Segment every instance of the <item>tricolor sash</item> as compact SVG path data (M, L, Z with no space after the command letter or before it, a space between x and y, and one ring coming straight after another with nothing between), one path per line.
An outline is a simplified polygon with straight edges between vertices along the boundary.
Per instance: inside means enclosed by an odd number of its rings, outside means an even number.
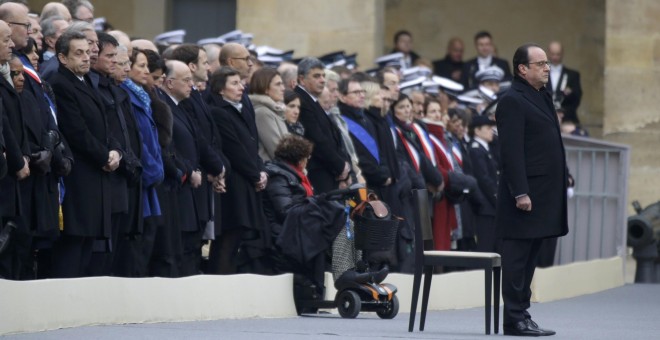
M359 142L363 145L376 160L380 165L380 159L379 154L378 145L375 139L368 132L364 127L359 124L346 116L342 115L342 117L347 124L350 133L354 135Z
M403 145L411 159L414 167L417 172L421 171L420 170L420 158L419 154L415 148L409 144L409 143L405 137L400 129L401 128L396 127L396 131Z
M432 164L436 167L437 163L433 147L430 140L427 132L418 124L413 122L411 125L413 131L417 136L421 146L428 159L431 160Z
M453 158L452 154L442 142L442 141L435 136L429 133L429 137L434 146L439 150L440 150L447 160L448 160L453 171L454 169L454 165L452 159Z

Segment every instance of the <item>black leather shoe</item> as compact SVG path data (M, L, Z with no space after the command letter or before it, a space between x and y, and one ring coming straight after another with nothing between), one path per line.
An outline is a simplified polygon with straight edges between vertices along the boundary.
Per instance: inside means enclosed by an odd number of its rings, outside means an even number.
M543 336L550 336L555 334L555 331L541 329L530 319L526 319L528 320L520 321L512 325L506 325L503 327L504 335L517 336L528 336L532 337Z

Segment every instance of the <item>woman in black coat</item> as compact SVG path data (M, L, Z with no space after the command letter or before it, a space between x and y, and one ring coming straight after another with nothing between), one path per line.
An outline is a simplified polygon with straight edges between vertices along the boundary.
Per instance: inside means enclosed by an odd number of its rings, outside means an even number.
M270 235L262 205L262 192L266 187L268 178L262 160L258 154L258 135L254 116L241 101L244 89L238 71L225 66L210 77L211 94L208 98L208 103L211 108L211 114L222 137L222 150L232 166L226 177L226 193L221 197L222 215L222 234L217 240L222 252L220 259L221 273L250 272L267 273L271 270L263 264L266 250L270 247Z

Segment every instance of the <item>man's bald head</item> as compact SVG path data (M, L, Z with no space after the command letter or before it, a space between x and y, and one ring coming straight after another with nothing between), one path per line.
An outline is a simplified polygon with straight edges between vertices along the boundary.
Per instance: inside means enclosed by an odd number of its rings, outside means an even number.
M59 2L48 2L43 8L41 13L40 22L52 16L58 15L68 22L72 21L71 13L69 11L66 6Z
M166 68L165 79L161 88L169 95L178 101L184 100L190 96L191 91L193 84L193 78L189 66L182 62L177 60L168 60L166 63Z
M131 41L131 46L138 49L143 50L151 50L159 54L159 52L156 46L152 41L145 39L137 39Z
M547 50L548 54L548 58L551 63L555 65L558 65L562 63L563 57L563 48L560 42L558 41L553 41L548 44L548 48Z
M9 26L12 32L11 34L11 38L17 49L21 49L27 46L30 31L29 26L31 26L28 16L29 9L23 4L10 2L0 5L0 19L6 22Z
M253 65L251 60L249 51L242 45L237 43L228 43L222 46L219 59L222 66L228 66L236 70L240 73L242 79L247 78Z
M11 36L11 30L8 24L0 19L0 64L4 64L11 59L12 48L14 47L14 43L11 39L7 39Z
M122 31L118 30L114 30L107 33L109 34L115 38L119 43L119 44L127 47L129 56L132 55L132 46L131 41L128 35Z

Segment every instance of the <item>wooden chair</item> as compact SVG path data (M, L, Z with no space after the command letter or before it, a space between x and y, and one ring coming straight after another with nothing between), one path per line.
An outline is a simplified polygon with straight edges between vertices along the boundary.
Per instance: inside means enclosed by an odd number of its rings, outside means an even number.
M490 335L491 325L491 299L494 295L494 320L495 324L494 331L497 335L499 331L499 312L500 292L501 258L499 254L495 253L448 251L423 251L424 234L431 236L431 221L427 190L412 190L417 214L415 229L415 266L412 299L409 324L409 332L413 332L422 274L424 271L424 285L419 330L423 332L427 310L433 271L436 266L446 266L476 269L483 269L485 273L485 333ZM492 283L494 275L494 287Z

